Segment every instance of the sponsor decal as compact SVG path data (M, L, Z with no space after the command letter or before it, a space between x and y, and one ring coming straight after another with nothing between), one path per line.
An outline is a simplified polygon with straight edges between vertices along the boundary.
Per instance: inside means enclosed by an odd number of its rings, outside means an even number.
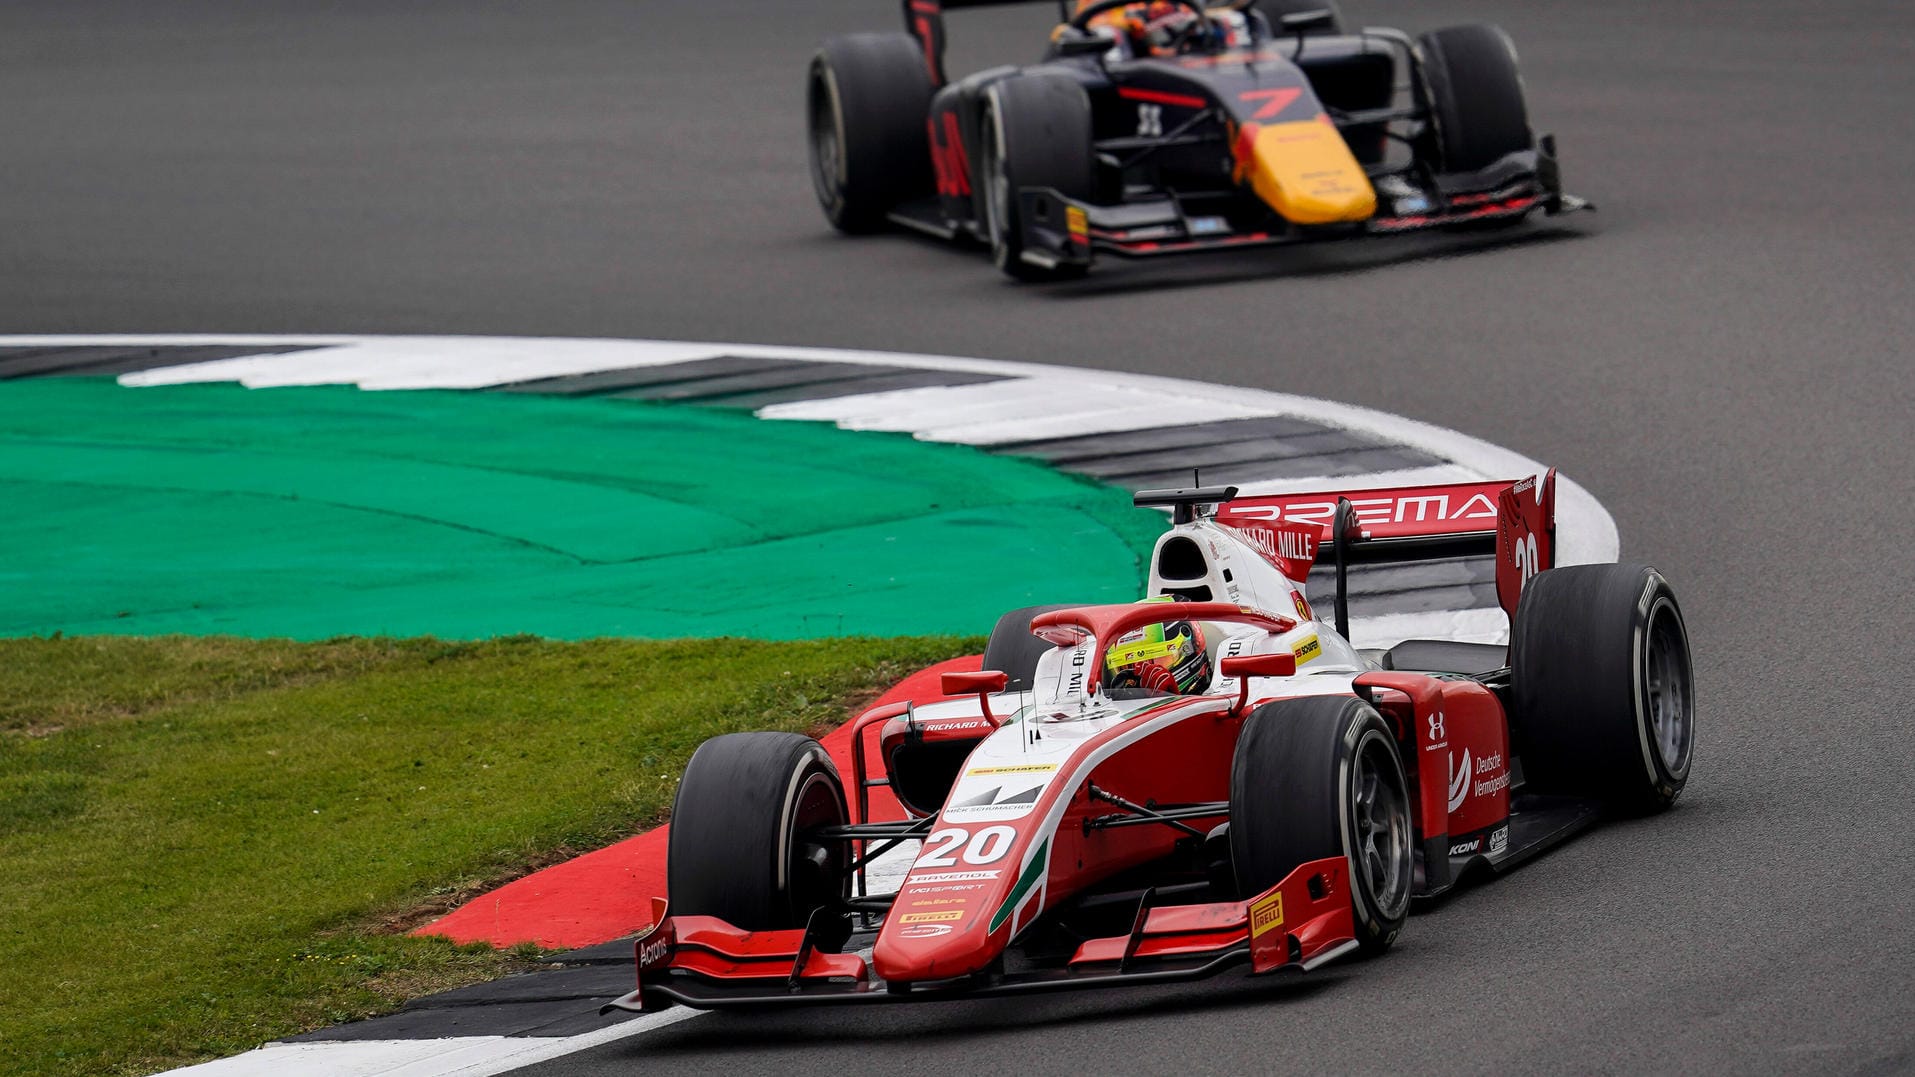
M935 924L915 924L903 927L898 933L900 937L915 939L938 937L951 933L954 929L952 925L947 923L937 923Z
M1481 837L1464 842L1453 844L1449 847L1449 856L1455 856L1467 855L1477 852L1482 843Z
M923 907L962 906L968 904L968 898L962 897L941 897L937 898L919 898L909 902L909 906L915 908Z
M916 723L921 732L952 732L978 728L992 728L991 724L980 718L961 718L957 719L936 719L920 720Z
M637 966L642 971L656 967L666 962L673 950L675 931L668 930L655 935L640 942L637 954Z
M1467 747L1463 753L1461 768L1457 766L1453 752L1448 757L1449 761L1450 779L1448 803L1448 810L1453 813L1460 807L1469 794L1471 774L1471 757Z
M965 871L922 873L914 873L907 878L906 885L912 886L927 884L994 881L1000 876L1000 870L985 870L983 871Z
M925 895L939 893L970 892L984 889L984 883L960 883L958 884L938 885L914 888L914 894Z
M1260 937L1269 931L1282 928L1284 923L1284 914L1281 892L1274 892L1253 903L1249 908L1251 933L1253 939Z
M1300 665L1321 656L1322 650L1319 638L1315 635L1311 636L1295 645L1293 651L1296 662Z
M1306 576L1316 559L1319 539L1312 529L1290 526L1279 521L1279 527L1264 526L1241 520L1232 520L1227 526L1247 545L1256 551L1266 562L1279 569L1288 579L1301 580Z
M994 821L1020 818L1032 812L1045 787L1040 785L1008 789L1002 785L992 785L979 793L961 788L941 814L943 819L951 822L974 821Z
M1486 796L1504 789L1509 785L1509 775L1503 768L1503 758L1499 752L1490 756L1479 758L1474 772L1478 777L1494 772L1494 776L1474 783L1473 796Z
M1047 773L1057 769L1057 764L1053 763L1033 764L985 767L973 769L967 772L967 777L987 775L1030 773Z
M1141 639L1133 642L1113 644L1107 655L1107 665L1113 668L1138 662L1167 657L1179 649L1180 639L1161 639L1157 640Z
M1089 233L1087 215L1084 210L1076 206L1069 206L1066 211L1068 232L1074 237L1081 239L1087 238Z
M1489 840L1487 852L1493 856L1503 853L1507 849L1508 841L1508 826L1504 825L1491 833Z
M1429 716L1427 721L1431 741L1446 741L1445 718L1442 712L1438 711Z
M1475 490L1466 497L1459 491L1439 493L1408 492L1395 496L1351 498L1359 525L1378 525L1414 523L1459 523L1496 520L1496 507L1485 492ZM1282 505L1232 504L1229 515L1241 518L1313 524L1326 528L1333 526L1337 505L1336 496L1312 502L1297 501Z
M1292 590L1292 596L1294 605L1300 617L1307 621L1314 619L1313 610L1304 596L1300 591Z
M1068 659L1069 671L1065 696L1081 696L1084 692L1086 667L1090 656L1090 645L1088 641L1075 646Z
M957 921L964 919L965 913L959 909L933 912L913 913L903 914L900 919L900 923L907 924Z

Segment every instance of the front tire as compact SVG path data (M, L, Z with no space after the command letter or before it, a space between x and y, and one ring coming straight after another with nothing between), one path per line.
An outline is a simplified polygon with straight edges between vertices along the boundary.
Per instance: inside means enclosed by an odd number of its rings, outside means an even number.
M849 893L848 843L813 838L816 829L848 822L843 785L832 761L817 740L792 733L751 732L723 735L706 740L693 754L677 791L668 839L668 894L673 914L712 916L749 931L804 927L814 910L837 903Z
M1513 718L1528 786L1535 791L1594 797L1623 812L1651 812L1670 807L1688 780L1694 748L1693 679L1686 626L1671 587L1656 569L1638 565L1607 564L1564 567L1541 572L1524 587L1512 626L1511 663Z
M1338 855L1348 859L1352 908L1358 942L1366 953L1379 953L1393 943L1407 918L1413 883L1413 832L1407 783L1392 732L1374 708L1350 696L1322 696L1277 701L1261 707L1246 720L1235 750L1231 780L1229 836L1233 865L1241 896L1247 899L1270 888L1303 863Z
M885 226L887 214L902 201L934 192L927 121L933 90L920 48L909 35L901 33L866 33L829 38L810 64L807 86L807 112L811 172L815 190L828 221L839 230L855 234L875 231Z
M1096 177L1089 98L1082 86L1066 75L1034 74L1011 77L993 84L988 91L980 132L979 182L984 192L985 214L993 260L1002 271L1018 280L1051 280L1082 276L1086 267L1077 264L1039 265L1024 259L1023 224L1016 194L1021 187L1049 187L1070 198L1087 202L1095 192Z
M1417 38L1425 93L1432 116L1434 148L1440 170L1451 173L1476 172L1507 155L1534 147L1513 42L1500 28L1488 25L1468 25L1432 31Z

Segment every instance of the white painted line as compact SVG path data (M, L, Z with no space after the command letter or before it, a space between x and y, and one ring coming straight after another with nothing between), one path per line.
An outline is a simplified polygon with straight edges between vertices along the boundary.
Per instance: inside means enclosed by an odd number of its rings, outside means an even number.
M981 446L1100 434L1112 434L1160 427L1273 416L1279 413L1263 408L1209 401L1139 399L1133 405L1103 410L1065 410L1014 421L993 420L936 429L934 440Z
M316 1041L269 1044L247 1053L168 1072L169 1077L425 1077L488 1077L647 1033L702 1015L700 1011L679 1007L652 1014L645 1014L589 1033L568 1037L460 1037L420 1040Z

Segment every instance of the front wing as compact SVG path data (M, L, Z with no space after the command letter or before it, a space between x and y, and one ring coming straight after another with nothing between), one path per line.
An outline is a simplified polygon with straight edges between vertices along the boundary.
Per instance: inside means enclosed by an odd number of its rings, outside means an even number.
M1285 970L1307 971L1356 950L1346 859L1328 858L1301 865L1277 885L1247 901L1153 906L1151 891L1143 894L1130 934L1085 940L1065 965L1017 972L993 971L957 980L925 984L889 983L879 979L861 954L824 953L815 945L829 911L821 910L806 929L750 932L709 916L670 916L663 899L654 899L655 923L635 940L639 987L601 1009L646 1012L679 1003L698 1008L909 1001L1194 980L1247 964L1255 975Z
M1545 136L1536 151L1510 156L1503 165L1470 177L1439 177L1435 184L1404 185L1398 195L1380 200L1388 209L1369 219L1346 224L1245 231L1234 229L1224 217L1191 214L1183 200L1171 195L1107 206L1078 202L1048 188L1021 188L1018 192L1024 259L1046 268L1089 264L1097 251L1131 259L1210 251L1277 246L1366 236L1389 235L1457 225L1519 219L1539 210L1551 216L1592 208L1586 200L1562 192L1552 138Z

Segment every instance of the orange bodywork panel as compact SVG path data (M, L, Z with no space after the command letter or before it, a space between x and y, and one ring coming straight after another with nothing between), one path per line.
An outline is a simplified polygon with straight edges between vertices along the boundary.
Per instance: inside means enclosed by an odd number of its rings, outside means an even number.
M1320 113L1315 119L1262 125L1247 121L1240 128L1234 145L1239 179L1247 181L1262 200L1291 223L1305 225L1363 221L1375 215L1376 192L1339 131Z

